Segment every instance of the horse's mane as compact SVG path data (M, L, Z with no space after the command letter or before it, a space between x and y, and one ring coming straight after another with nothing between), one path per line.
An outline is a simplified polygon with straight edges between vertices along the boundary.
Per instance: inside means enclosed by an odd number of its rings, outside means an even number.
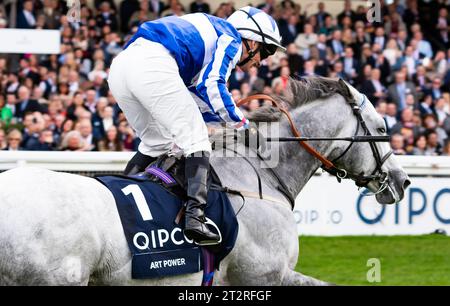
M336 79L321 77L309 77L299 80L290 79L286 96L276 96L275 99L289 108L297 108L305 105L313 101L326 99L337 94L341 95L346 101L352 101L354 98L347 84L341 79ZM281 112L275 107L270 106L268 107L262 107L248 114L248 119L257 122L278 121L281 116Z

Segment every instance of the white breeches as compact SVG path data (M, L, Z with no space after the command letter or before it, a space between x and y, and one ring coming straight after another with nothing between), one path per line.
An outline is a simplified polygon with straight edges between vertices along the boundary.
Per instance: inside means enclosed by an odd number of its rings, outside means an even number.
M211 145L208 138L208 130L196 103L180 77L176 61L165 47L160 44L139 38L125 50L120 53L113 61L109 73L108 81L111 92L131 125L141 140L139 151L146 155L156 157L175 149L180 150L186 155L201 151L211 151Z

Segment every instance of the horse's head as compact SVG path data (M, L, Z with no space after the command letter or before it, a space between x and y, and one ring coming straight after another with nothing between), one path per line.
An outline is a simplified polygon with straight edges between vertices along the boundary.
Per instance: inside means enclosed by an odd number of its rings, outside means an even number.
M403 199L405 190L411 183L407 174L397 161L390 147L389 142L358 142L347 145L348 150L346 154L341 153L340 160L335 160L351 174L350 177L354 179L357 185L367 187L371 192L375 194L378 202L384 204L393 204L398 202ZM372 104L365 95L356 90L355 88L341 80L338 82L349 91L349 96L353 98L353 101L347 101L353 109L349 126L353 125L353 131L354 135L386 136L387 130L385 122L381 116L375 109Z
M391 204L396 203L403 199L405 190L410 184L409 177L396 160L388 142L378 142L366 141L375 138L370 136L386 136L386 125L383 119L377 112L367 97L342 80L334 80L322 78L313 78L300 82L295 81L291 82L294 105L298 111L295 115L295 123L302 132L302 136L308 136L338 138L357 136L369 136L364 142L332 141L322 141L322 143L311 143L319 152L335 165L331 172L340 178L346 178L353 179L358 186L365 187L375 194L378 202L382 204Z

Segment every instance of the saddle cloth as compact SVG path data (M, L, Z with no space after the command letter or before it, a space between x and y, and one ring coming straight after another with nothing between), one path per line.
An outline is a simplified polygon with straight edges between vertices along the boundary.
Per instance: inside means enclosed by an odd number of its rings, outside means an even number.
M159 183L150 180L146 177L136 176L100 176L95 178L106 186L114 196L123 228L132 257L132 278L139 279L159 277L199 272L203 269L203 253L199 246L183 235L184 219L177 226L175 219L184 202L168 188ZM215 248L214 268L218 269L221 261L233 249L238 233L238 223L235 213L227 196L224 192L210 189L208 193L207 207L205 211L210 229L221 235L221 244Z

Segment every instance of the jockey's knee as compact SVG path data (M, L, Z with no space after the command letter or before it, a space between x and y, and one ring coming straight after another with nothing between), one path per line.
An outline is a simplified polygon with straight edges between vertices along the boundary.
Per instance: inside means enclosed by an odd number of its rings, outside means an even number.
M147 155L145 155L138 151L128 163L124 171L125 176L126 175L131 175L136 174L145 170L146 167L151 163L156 160L156 157L152 157Z

